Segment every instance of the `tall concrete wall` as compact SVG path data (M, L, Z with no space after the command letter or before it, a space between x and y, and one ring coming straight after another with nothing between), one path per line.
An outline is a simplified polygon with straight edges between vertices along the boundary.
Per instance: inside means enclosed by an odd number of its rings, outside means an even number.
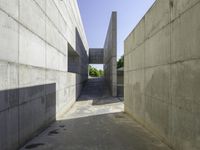
M124 97L124 72L123 68L118 68L117 71L117 96L120 97Z
M130 34L125 41L125 110L130 114L138 121L154 133L161 137L161 139L177 150L200 150L200 110L200 38L200 0L157 0L152 7L142 19L135 29Z
M117 96L117 12L113 12L111 18L109 26L107 33L107 34L104 46L104 75L107 82L110 88L111 92L113 96Z
M83 82L87 79L88 47L76 0L1 0L0 3L0 150L12 150L16 149L43 127L55 120L57 114L69 108L75 101L80 91ZM69 44L79 56L79 60L81 67L78 73L72 73L68 72L68 60L69 54L68 50Z

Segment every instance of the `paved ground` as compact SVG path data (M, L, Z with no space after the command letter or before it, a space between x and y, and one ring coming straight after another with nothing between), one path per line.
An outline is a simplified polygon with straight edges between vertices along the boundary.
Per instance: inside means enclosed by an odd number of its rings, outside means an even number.
M104 83L102 79L90 79L87 84L83 90L78 102L76 102L72 109L67 113L60 117L58 121L53 124L45 131L40 135L28 143L21 150L33 149L34 150L170 150L167 146L162 143L126 115L123 111L123 102L116 98L111 97L108 93Z

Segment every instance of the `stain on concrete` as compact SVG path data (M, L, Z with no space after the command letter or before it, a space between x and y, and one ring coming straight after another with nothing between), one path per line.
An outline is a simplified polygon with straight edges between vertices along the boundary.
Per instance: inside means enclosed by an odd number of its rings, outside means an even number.
M117 114L119 115L115 115L115 118L124 118L126 116L121 115Z
M50 136L54 135L59 134L58 129L54 129L56 130L51 130L48 134L48 136Z
M33 149L37 148L41 146L44 146L46 144L42 143L33 143L35 144L31 144L24 147L27 149Z
M65 127L65 125L61 125L58 127L63 128Z
M171 8L175 7L174 6L174 2L171 0L170 1L169 3Z

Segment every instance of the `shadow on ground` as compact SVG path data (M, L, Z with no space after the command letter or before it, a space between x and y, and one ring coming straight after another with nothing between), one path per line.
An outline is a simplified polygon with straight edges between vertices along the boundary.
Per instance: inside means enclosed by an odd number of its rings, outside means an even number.
M169 148L163 144L158 140L146 131L140 126L128 117L125 113L121 112L122 113L114 113L87 117L71 119L62 120L58 121L54 124L48 129L24 147L23 150L31 149L36 150L169 150Z
M103 77L101 78L89 78L87 82L83 88L83 89L79 98L78 97L78 101L86 101L91 100L93 101L92 105L102 105L106 104L119 103L117 102L122 101L117 97L112 97L110 93L109 89Z
M24 146L21 150L29 150L27 149L36 150L170 150L169 148L153 136L143 128L131 119L128 115L124 113L124 104L117 98L110 96L109 92L102 77L101 78L90 79L84 88L79 99L68 112L59 117L58 120L42 133Z

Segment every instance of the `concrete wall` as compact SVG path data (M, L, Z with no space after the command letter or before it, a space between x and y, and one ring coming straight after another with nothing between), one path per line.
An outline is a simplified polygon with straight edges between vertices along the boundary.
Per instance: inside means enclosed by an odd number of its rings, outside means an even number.
M130 34L125 41L125 110L135 118L139 122L158 136L170 146L177 150L200 150L200 90L200 9L200 0L157 0L150 10L147 13L136 27Z
M117 96L117 12L113 12L111 18L109 26L107 33L107 34L104 46L104 75L107 82L110 88L111 92L113 96Z
M117 96L120 97L124 97L124 69L122 68L118 68L117 71Z
M102 48L90 48L89 51L89 64L103 64L104 54L104 49Z
M56 118L56 115L63 111L68 109L75 101L81 89L82 84L87 78L88 47L76 0L0 0L0 150L11 150L16 149L43 127L47 125ZM78 73L68 73L68 44L80 55L80 64L82 67Z

